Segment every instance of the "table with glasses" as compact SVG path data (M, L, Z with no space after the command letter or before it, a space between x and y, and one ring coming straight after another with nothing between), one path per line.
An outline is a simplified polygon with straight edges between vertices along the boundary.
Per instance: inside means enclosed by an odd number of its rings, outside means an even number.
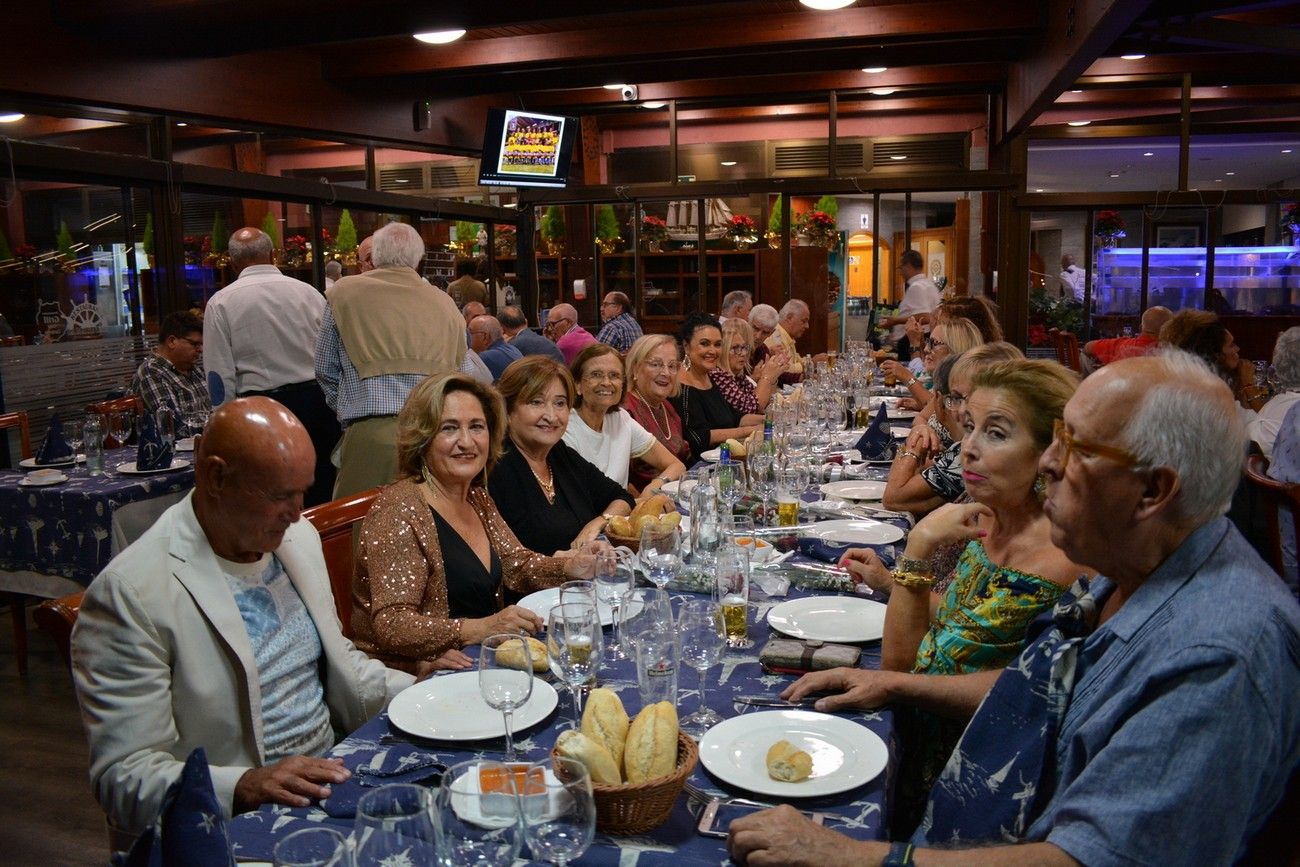
M26 484L27 472L0 470L0 590L52 598L84 589L116 554L146 531L165 510L182 499L195 484L191 452L177 452L173 470L148 474L126 474L118 468L136 460L135 447L106 450L104 457L104 475L91 476L84 463L60 469L68 479L45 487Z

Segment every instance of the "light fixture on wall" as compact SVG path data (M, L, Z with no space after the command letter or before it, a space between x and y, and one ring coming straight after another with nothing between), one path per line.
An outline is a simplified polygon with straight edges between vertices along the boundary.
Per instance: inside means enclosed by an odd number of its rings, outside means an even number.
M1085 120L1081 121L1071 121L1066 124L1073 127L1081 127L1089 125L1092 121Z
M603 85L603 89L608 90L614 91L618 91L627 85L624 83L611 83L609 84Z
M5 113L0 115L0 123L13 123L21 120L26 116L22 113Z
M890 159L894 161L902 161L907 159L907 155L891 155Z
M641 107L648 109L659 109L664 107L668 104L663 101L646 101L641 103Z
M463 37L468 32L464 29L445 29L447 30L430 31L413 34L414 38L426 44L447 44L455 41Z
M800 0L801 4L811 9L819 11L832 11L844 8L854 4L855 0Z
M879 88L870 90L870 93L877 96L887 96L896 92L896 89L892 88Z
M869 74L878 74L887 71L888 67L882 66L873 66L871 67L866 67L862 69L863 72Z
M737 160L725 160L720 162L721 165L725 167L731 167L737 165Z

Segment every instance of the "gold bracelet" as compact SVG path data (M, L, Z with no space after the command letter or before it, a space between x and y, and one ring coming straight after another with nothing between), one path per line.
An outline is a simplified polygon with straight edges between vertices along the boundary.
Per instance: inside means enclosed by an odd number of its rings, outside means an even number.
M898 457L910 457L919 464L921 462L921 458L916 454L908 450L904 450L898 454Z
M907 588L932 588L935 580L933 574L912 572L896 569L891 573L895 585Z

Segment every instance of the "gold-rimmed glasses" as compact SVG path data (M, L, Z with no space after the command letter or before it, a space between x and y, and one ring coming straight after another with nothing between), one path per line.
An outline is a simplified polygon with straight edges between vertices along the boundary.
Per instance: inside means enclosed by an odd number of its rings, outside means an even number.
M1058 418L1054 421L1053 432L1054 441L1061 444L1060 472L1064 472L1068 464L1071 453L1077 451L1086 456L1095 456L1105 458L1126 467L1136 467L1142 465L1143 461L1128 451L1114 447L1092 443L1075 438L1066 429L1063 419Z

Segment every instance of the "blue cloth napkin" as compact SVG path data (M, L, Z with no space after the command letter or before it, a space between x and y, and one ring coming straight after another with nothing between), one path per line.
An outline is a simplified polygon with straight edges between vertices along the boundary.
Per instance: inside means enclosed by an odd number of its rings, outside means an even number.
M35 456L36 465L59 463L65 463L74 459L74 453L63 433L62 426L62 420L57 412L51 416L46 434Z
M173 444L161 436L155 419L151 413L142 414L136 465L137 470L155 470L168 468L172 465L173 453Z
M412 783L435 785L447 767L436 755L403 745L395 745L390 748L376 753L370 761L354 769L352 777L344 783L331 786L331 796L320 805L326 814L334 818L351 818L355 816L359 799L371 789L389 784Z
M214 371L209 371L207 375L207 382L211 403L214 408L225 402L225 393L224 384L220 374Z
M201 747L191 752L184 765L181 776L168 793L159 822L149 828L135 843L125 859L115 859L115 863L129 867L233 867L234 863L221 806L216 798L205 753Z
M865 460L882 460L890 457L893 450L893 440L888 426L888 413L886 405L882 402L876 415L867 429L855 446Z
M883 563L888 569L894 566L893 545L876 546L872 545L868 546L851 544L839 545L812 538L799 539L798 545L800 553L814 559L834 565L838 565L846 552L851 548L869 547L877 553Z

